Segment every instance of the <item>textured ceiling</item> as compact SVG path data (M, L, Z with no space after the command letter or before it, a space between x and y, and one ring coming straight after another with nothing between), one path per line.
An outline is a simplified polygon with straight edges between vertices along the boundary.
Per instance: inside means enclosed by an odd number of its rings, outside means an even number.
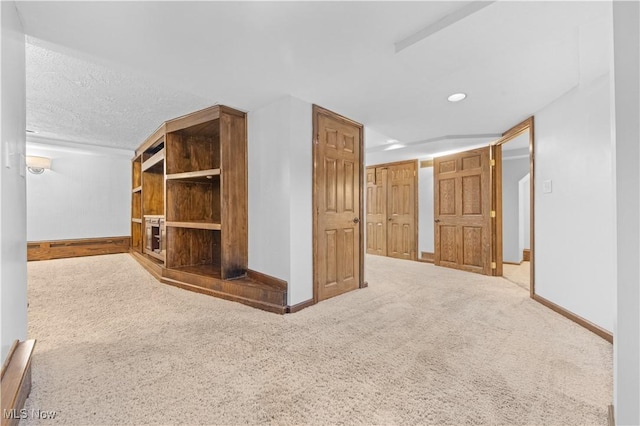
M464 8L466 2L22 2L17 3L30 41L27 51L28 126L48 137L86 143L134 148L165 119L218 102L249 111L289 94L340 112L368 126L367 148L372 154L391 137L409 146L396 155L417 156L490 139L464 136L500 134L586 80L609 72L611 2L496 2L396 53L394 44ZM455 105L447 102L445 97L459 90L468 93L468 99Z
M165 120L215 103L215 99L206 99L152 83L142 77L94 63L52 49L47 44L29 37L26 47L27 79L27 129L38 132L31 139L41 138L130 149L138 145Z

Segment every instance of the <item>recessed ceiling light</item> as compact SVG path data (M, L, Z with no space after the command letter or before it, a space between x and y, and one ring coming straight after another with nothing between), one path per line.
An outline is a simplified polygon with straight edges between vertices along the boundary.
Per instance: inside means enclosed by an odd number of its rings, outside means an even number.
M463 100L468 96L464 93L454 93L448 97L448 101L453 102L458 102Z
M405 147L405 145L397 143L393 143L395 144L390 145L384 149L385 151L389 150L393 150L403 148Z

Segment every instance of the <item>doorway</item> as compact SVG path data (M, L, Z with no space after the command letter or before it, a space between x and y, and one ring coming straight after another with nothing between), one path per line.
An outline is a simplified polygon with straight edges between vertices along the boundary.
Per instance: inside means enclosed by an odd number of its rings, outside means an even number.
M417 260L418 208L417 160L404 161L370 166L366 168L367 201L366 216L366 227L367 253L409 260Z
M534 160L533 156L534 132L534 124L532 116L506 132L494 145L496 160L494 194L497 215L496 226L496 258L501 275L529 292L533 298L534 292L534 252L533 248L534 238L533 212L534 196L533 186Z
M363 185L362 161L363 143L363 125L318 106L314 105L313 110L313 246L314 303L364 286L364 257L362 213Z
M529 291L532 298L535 292L534 283L534 122L532 116L504 133L500 139L487 147L436 158L433 164L434 187L433 194L434 218L434 259L436 265L496 276L505 276ZM520 160L520 172L511 172L515 160ZM508 187L502 180L513 175L519 176L511 180ZM511 198L506 199L503 193L503 185Z

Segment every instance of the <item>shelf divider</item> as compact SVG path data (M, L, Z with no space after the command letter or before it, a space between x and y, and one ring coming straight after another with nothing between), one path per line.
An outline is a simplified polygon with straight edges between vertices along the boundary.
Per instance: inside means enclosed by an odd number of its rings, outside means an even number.
M162 149L151 157L142 163L142 170L143 172L154 166L158 163L164 160L165 156L165 151L166 150Z
M178 180L182 179L183 180L196 179L201 180L202 178L206 179L209 176L220 176L220 168L215 168L217 169L212 169L197 171L178 173L165 175L167 180Z
M194 229L217 230L221 230L221 223L200 222L170 221L166 221L164 225L168 227L189 228Z

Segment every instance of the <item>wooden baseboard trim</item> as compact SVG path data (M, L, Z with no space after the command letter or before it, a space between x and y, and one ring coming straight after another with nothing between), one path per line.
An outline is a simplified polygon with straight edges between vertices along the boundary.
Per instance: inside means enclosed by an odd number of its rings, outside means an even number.
M428 252L421 252L421 255L419 261L430 263L434 263L435 255L434 253Z
M523 249L523 261L530 261L531 257L531 253L530 249Z
M143 254L135 250L131 250L130 254L143 268L158 280L162 280L162 266L155 261Z
M112 237L66 240L42 241L27 242L27 261L33 261L99 255L122 253L129 253L130 242L131 238L127 236Z
M5 372L7 369L12 356L15 351L18 344L19 344L19 340L14 340L14 341L7 354L7 356L2 366L2 368L0 374L0 379L4 376Z
M164 277L160 280L163 283L202 294L213 296L218 298L239 303L266 311L279 314L286 314L286 306L278 305L271 303L255 300L232 294L218 291L187 283L170 278Z
M554 303L536 294L534 294L532 298L543 305L578 324L599 336L611 343L613 343L613 336L610 332L577 315Z
M247 272L247 277L262 283L267 284L276 288L283 290L287 290L288 286L287 282L283 280L263 273L248 269Z
M255 271L248 272L246 277L240 277L228 280L223 280L218 278L196 274L175 269L167 269L146 255L131 249L130 255L159 282L202 294L240 303L256 308L279 314L285 314L287 310L286 302L287 298L287 282Z
M609 405L608 408L608 419L607 417L608 422L608 426L615 426L614 407L613 405Z
M295 313L300 311L301 310L311 306L315 304L315 303L313 299L309 299L309 300L296 304L292 306L287 306L287 313Z
M14 342L5 362L2 369L1 378L1 386L2 402L1 404L2 414L1 426L11 426L18 425L20 418L20 412L31 390L31 362L35 345L35 340L29 340L22 342Z

